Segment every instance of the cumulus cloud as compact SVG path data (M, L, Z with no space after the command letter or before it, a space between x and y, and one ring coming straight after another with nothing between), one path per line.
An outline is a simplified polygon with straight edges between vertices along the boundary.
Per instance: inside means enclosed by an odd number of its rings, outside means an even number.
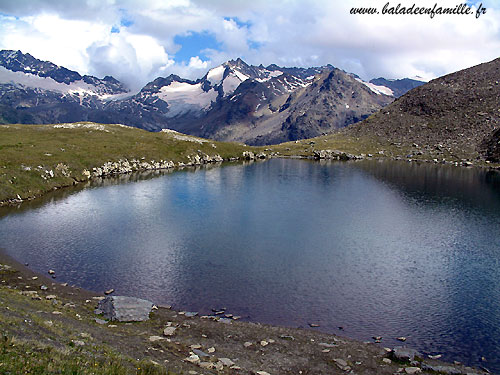
M357 74L366 79L381 76L392 78L411 76L432 78L496 58L500 47L500 11L497 0L467 1L475 7L482 3L488 11L477 19L472 15L437 15L433 18L423 15L351 15L351 7L382 7L387 1L365 0L338 1L324 0L279 0L272 2L261 0L143 0L83 0L49 1L35 0L28 2L4 0L0 3L0 49L20 49L42 59L49 60L85 74L112 75L134 88L138 88L154 78L174 73L187 78L195 79L205 74L208 69L230 59L240 57L252 64L276 64L287 66L313 66L329 64ZM183 47L174 41L174 37L195 32L212 34L220 47L195 52L188 61L176 59L176 53ZM418 6L434 6L435 0L399 0L389 4L409 6L416 2ZM445 7L456 7L456 0L439 0L438 5Z

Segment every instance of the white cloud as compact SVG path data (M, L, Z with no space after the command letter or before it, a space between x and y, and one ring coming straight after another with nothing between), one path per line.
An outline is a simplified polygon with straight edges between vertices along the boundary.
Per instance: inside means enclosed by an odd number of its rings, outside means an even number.
M330 63L345 70L354 72L366 79L381 76L394 78L418 75L431 78L496 58L500 47L500 10L496 0L481 1L489 9L478 20L472 15L436 15L432 20L429 16L403 15L350 15L350 7L381 6L387 1L369 0L335 1L329 0L279 0L272 2L261 0L170 0L130 0L84 1L68 0L63 2L3 0L0 6L0 49L19 49L41 59L49 60L84 74L111 75L133 86L140 86L160 75L165 76L171 73L194 79L204 75L208 69L229 59L240 57L252 64L268 64L312 66ZM209 60L200 59L200 53L195 53L187 64L173 61L180 46L174 44L174 37L189 32L208 32L216 38L222 49L201 51ZM437 5L455 7L457 0L439 0ZM418 0L418 6L433 6L436 0ZM414 0L390 1L393 6L400 2L407 6L413 4ZM130 23L128 27L120 26L124 18ZM119 33L111 33L111 27L119 28Z

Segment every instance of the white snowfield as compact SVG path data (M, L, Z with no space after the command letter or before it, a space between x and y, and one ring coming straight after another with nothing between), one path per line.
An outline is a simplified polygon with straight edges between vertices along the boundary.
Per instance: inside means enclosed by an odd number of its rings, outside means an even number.
M168 117L174 117L178 115L192 111L198 111L210 107L211 103L216 101L218 93L212 88L207 92L203 91L201 83L196 84L192 84L181 82L173 82L167 86L164 86L154 95L168 103L169 107Z
M385 94L383 95L394 96L393 91L389 88L385 86L380 86L367 82L364 81L358 78L356 78L357 81L363 84L369 88L378 95Z
M103 88L87 83L82 80L75 81L68 84L58 82L49 77L41 77L37 75L20 71L16 72L9 70L4 67L0 66L0 84L12 84L18 86L51 91L66 95L91 95L96 96L100 99L104 100L113 98L117 96L103 93ZM117 94L123 97L123 96L129 94Z
M212 69L208 72L207 77L208 81L214 86L219 84L222 80L226 67L222 65L221 65Z

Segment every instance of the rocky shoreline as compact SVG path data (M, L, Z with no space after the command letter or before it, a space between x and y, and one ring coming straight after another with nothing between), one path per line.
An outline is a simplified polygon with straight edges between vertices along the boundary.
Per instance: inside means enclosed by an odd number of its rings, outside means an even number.
M216 311L210 316L198 316L196 312L175 311L169 306L157 306L148 301L142 306L133 298L125 314L118 314L103 302L128 297L108 297L53 281L54 272L46 276L37 274L0 252L0 328L4 334L27 343L49 345L57 349L91 353L101 347L110 348L134 363L148 363L162 371L167 370L177 374L260 374L416 374L421 373L438 374L487 374L487 369L478 370L456 363L452 365L441 362L432 356L426 356L408 347L384 348L375 343L366 343L313 330L279 327L240 321L224 315L224 310ZM137 321L130 312L130 306L141 308L146 321Z
M251 151L244 151L240 157L222 158L219 154L209 155L202 152L187 156L188 162L177 162L165 160L145 160L145 158L137 159L121 159L117 161L109 161L98 167L83 170L79 178L73 177L72 184L65 184L54 188L54 190L70 186L96 178L102 178L139 172L170 170L201 166L211 164L219 164L225 162L266 160L272 158L294 158L337 161L346 161L372 159L402 161L413 163L429 163L465 167L477 167L500 171L500 165L492 164L478 164L467 160L457 161L451 161L434 159L414 158L420 154L416 153L407 155L406 159L400 156L387 155L385 151L380 151L376 154L353 154L338 150L324 149L312 149L312 155L294 154L288 155L266 149L267 153L263 151L255 153ZM23 198L19 195L6 200L0 201L0 206L13 205L20 205L23 201L36 199L44 194ZM55 169L59 173L69 176L67 166L60 162ZM55 174L54 170L40 171L45 179L53 178Z

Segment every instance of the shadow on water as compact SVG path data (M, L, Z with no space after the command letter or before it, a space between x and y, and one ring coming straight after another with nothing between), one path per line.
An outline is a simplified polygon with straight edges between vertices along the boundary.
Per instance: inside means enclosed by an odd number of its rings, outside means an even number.
M379 161L374 160L352 164L356 167L410 196L420 197L424 195L429 199L436 200L444 197L462 200L472 205L490 206L494 202L500 202L500 171L477 168L470 168L424 163L407 163L399 161Z

